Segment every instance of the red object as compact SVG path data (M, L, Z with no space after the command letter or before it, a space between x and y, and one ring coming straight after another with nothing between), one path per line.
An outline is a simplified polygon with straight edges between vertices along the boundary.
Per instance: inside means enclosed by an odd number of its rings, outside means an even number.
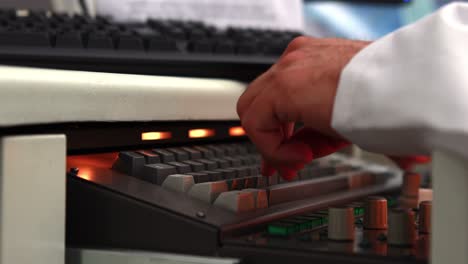
M431 158L427 156L417 156L403 157L389 156L389 158L393 160L398 166L404 170L410 170L414 165L427 163L431 161Z

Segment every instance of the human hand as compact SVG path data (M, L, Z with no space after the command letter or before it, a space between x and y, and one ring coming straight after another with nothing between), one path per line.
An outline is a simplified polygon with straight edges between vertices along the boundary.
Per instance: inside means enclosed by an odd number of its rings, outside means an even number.
M246 91L240 98L237 105L237 110L243 127L264 158L262 169L262 175L271 176L277 169L283 178L290 179L307 163L313 159L328 155L349 144L331 126L333 106L341 72L354 55L369 44L369 42L335 39L318 39L306 37L299 37L292 41L276 64L250 84ZM295 122L301 122L305 127L293 133Z

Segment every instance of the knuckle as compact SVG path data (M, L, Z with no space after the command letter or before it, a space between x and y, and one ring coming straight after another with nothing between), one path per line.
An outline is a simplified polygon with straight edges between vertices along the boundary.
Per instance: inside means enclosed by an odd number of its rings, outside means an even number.
M277 71L273 76L273 82L275 90L275 92L284 92L285 89L289 86L291 79L287 74L282 71Z
M251 86L252 85L248 86L240 96L237 101L236 106L236 110L239 117L242 118L242 116L248 106L248 99L250 92L253 89L249 89Z
M311 39L311 38L304 36L299 36L295 38L288 44L288 50L296 50L301 48L307 44Z
M248 135L252 135L254 126L253 126L255 122L254 121L251 115L246 115L241 118L241 125Z
M243 118L242 117L244 110L245 107L244 106L243 100L244 96L242 94L241 96L238 100L236 106L236 110L239 117L239 118Z
M280 69L284 69L292 65L293 65L305 57L305 55L303 51L299 50L296 50L288 52L282 56L278 62L278 68Z

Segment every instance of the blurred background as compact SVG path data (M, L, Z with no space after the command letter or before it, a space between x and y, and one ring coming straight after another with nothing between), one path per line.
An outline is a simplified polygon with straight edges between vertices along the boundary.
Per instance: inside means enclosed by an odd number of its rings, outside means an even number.
M318 36L341 37L347 38L369 40L374 40L400 27L413 22L437 9L442 5L455 1L445 0L413 0L409 1L401 1L403 4L395 4L377 3L380 1L373 1L376 3L367 3L371 1L364 1L357 3L354 1L305 1L304 6L304 14L307 34Z
M338 1L304 0L303 7L304 30L309 35L321 37L342 37L346 38L370 40L376 39L396 29L409 23L413 22L443 5L454 1L446 0L405 0L387 1L393 3L387 3L383 0L365 1L349 0ZM78 8L80 1L76 0L0 0L0 7L7 7L48 10L53 9L60 9L64 10ZM119 1L114 1L115 5L119 5ZM91 2L90 0L84 2Z

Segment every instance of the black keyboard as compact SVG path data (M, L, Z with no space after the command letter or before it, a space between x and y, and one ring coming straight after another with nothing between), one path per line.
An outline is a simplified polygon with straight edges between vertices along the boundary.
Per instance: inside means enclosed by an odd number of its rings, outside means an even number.
M118 23L109 18L98 16L94 18L78 15L55 14L48 12L41 12L6 10L0 10L0 61L4 64L79 70L142 74L202 77L228 78L246 81L251 80L266 70L278 57L292 39L301 33L295 32L255 29L229 28L222 30L203 23L151 19L143 23Z

